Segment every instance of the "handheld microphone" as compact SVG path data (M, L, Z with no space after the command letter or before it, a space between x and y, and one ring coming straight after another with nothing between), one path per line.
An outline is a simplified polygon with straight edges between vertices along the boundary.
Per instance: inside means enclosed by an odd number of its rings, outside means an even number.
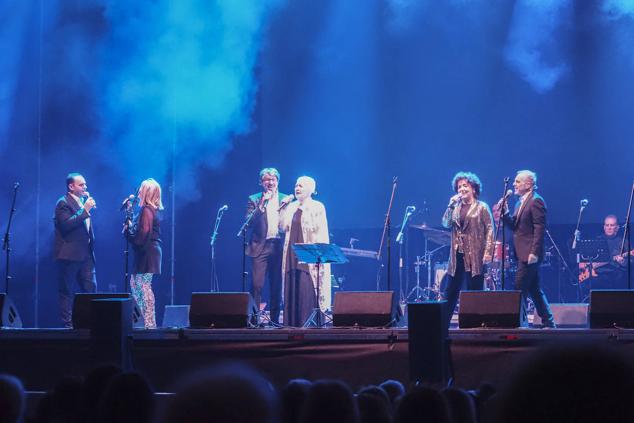
M279 208L278 207L278 212L280 212L282 210L289 204L296 199L295 195L293 194L292 194L283 199Z
M134 201L136 197L133 195L129 195L129 196L125 198L121 204L119 212L120 211L122 211L126 209L132 201Z
M82 197L87 199L92 197L88 191L86 191L84 192ZM97 209L96 203L92 208L95 209Z

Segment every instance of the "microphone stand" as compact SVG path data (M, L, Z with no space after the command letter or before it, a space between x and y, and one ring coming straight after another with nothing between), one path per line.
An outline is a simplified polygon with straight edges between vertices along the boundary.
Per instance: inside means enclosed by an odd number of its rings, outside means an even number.
M585 206L583 202L586 200L582 200L582 201L579 212L576 227L574 233L574 237L572 245L572 251L576 250L576 245L579 240L580 240L581 234L579 230L581 218L584 210L585 210Z
M625 226L624 224L625 230L624 237L623 237L621 249L621 253L623 253L625 249L625 241L627 237L627 268L628 290L632 289L631 288L631 253L632 249L631 244L631 231L630 222L632 206L633 201L634 197L634 182L630 194L627 212Z
M216 270L215 244L218 235L218 231L223 215L226 210L224 206L218 210L216 219L210 243L211 247L211 275L210 292L219 292L219 287Z
M258 209L258 205L256 205L252 211L248 214L236 237L243 237L242 265L242 292L247 292L247 283L246 260L246 248L247 246L246 231L251 222L252 219Z
M130 286L128 282L130 277L129 266L129 252L130 244L128 235L133 222L133 202L128 200L125 210L125 214L123 234L125 239L124 256L124 292L129 293L129 288Z
M3 249L5 252L5 269L6 273L5 278L5 294L9 295L9 284L12 277L10 274L10 254L11 250L10 245L10 230L12 222L13 217L16 210L15 206L17 194L20 184L16 182L13 187L13 197L10 211L6 229L3 240Z
M501 268L500 272L501 282L501 290L505 291L505 275L506 245L505 234L504 215L508 212L507 207L508 199L507 195L508 185L510 178L505 176L504 181L504 187L502 200L498 209L499 216L492 246L493 250L491 254L493 260L495 257L495 250L500 231L502 235L501 258Z
M377 260L380 261L382 257L382 250L384 242L386 239L387 257L387 291L391 291L391 244L390 227L391 223L390 216L398 181L398 177L394 176L392 183L392 189L387 211L385 217L383 231L379 248L377 255ZM376 290L379 291L380 274L381 266L378 273Z
M404 303L403 280L403 249L404 231L408 222L412 215L415 210L414 206L407 206L406 210L400 230L397 236L395 241L399 244L399 304Z

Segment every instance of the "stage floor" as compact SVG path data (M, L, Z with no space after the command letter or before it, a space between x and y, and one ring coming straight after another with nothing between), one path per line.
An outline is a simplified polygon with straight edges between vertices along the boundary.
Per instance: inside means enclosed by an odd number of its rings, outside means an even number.
M354 387L379 383L387 379L409 380L408 329L352 329L331 328L327 329L216 329L210 330L176 329L134 330L130 338L131 361L135 369L147 376L157 391L172 392L180 379L205 367L227 361L239 361L248 363L261 371L277 385L282 385L292 378L305 378L309 379L334 378L345 380ZM455 329L450 331L450 343L455 385L466 388L474 388L484 381L500 384L512 368L522 362L525 355L547 345L568 345L577 341L611 346L621 349L631 349L634 345L634 330L604 329ZM21 378L29 390L47 390L64 375L83 375L96 364L91 358L91 340L89 331L60 329L2 329L0 333L0 371L14 374Z

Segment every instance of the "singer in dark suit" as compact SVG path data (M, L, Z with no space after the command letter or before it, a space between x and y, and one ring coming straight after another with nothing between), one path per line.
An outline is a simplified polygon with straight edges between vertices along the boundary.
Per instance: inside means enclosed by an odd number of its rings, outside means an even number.
M250 225L250 232L249 241L246 248L246 254L252 258L252 294L259 312L262 299L262 292L267 274L270 284L270 298L269 305L271 322L275 324L279 323L282 282L282 240L279 229L279 210L283 204L282 200L288 196L278 192L278 187L280 176L279 172L274 168L265 168L260 171L260 184L263 191L249 196L246 214L254 213Z
M72 318L73 284L77 282L82 292L96 292L96 286L94 247L94 235L90 212L95 208L96 204L94 200L87 191L87 185L83 175L76 173L71 173L66 177L67 194L63 196L57 201L54 215L55 235L54 254L58 267L58 287L61 319L64 326L68 328L72 327Z
M513 185L515 192L520 198L515 207L513 216L509 216L508 209L504 213L504 221L512 227L515 252L518 264L515 281L515 289L522 291L522 303L521 307L522 317L526 316L526 299L529 295L534 302L536 311L541 318L543 326L549 328L555 327L552 314L546 297L540 286L539 267L544 255L544 240L546 228L546 207L544 199L535 192L537 185L537 177L535 173L529 170L518 171Z

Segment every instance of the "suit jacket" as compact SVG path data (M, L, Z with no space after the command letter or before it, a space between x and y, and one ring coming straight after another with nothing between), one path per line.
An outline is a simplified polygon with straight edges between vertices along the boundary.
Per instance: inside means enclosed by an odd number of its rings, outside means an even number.
M517 259L527 263L529 254L535 254L540 262L543 258L544 252L544 239L546 227L546 207L544 199L538 193L532 192L526 199L524 204L520 209L520 202L518 201L515 207L515 212L512 217L507 214L504 217L506 223L512 226L514 237L513 236L515 252Z
M90 230L87 229L85 220L90 217L89 213L78 205L74 198L69 193L57 200L54 217L55 233L54 255L57 260L83 261L90 257L94 258L93 246L94 236L92 221L90 226Z
M265 244L268 230L268 225L266 213L261 211L258 207L263 194L264 193L260 192L249 196L247 205L246 216L255 210L255 213L249 226L251 228L249 240L246 250L247 256L256 257L260 255ZM278 201L280 202L288 195L282 193L278 192Z

